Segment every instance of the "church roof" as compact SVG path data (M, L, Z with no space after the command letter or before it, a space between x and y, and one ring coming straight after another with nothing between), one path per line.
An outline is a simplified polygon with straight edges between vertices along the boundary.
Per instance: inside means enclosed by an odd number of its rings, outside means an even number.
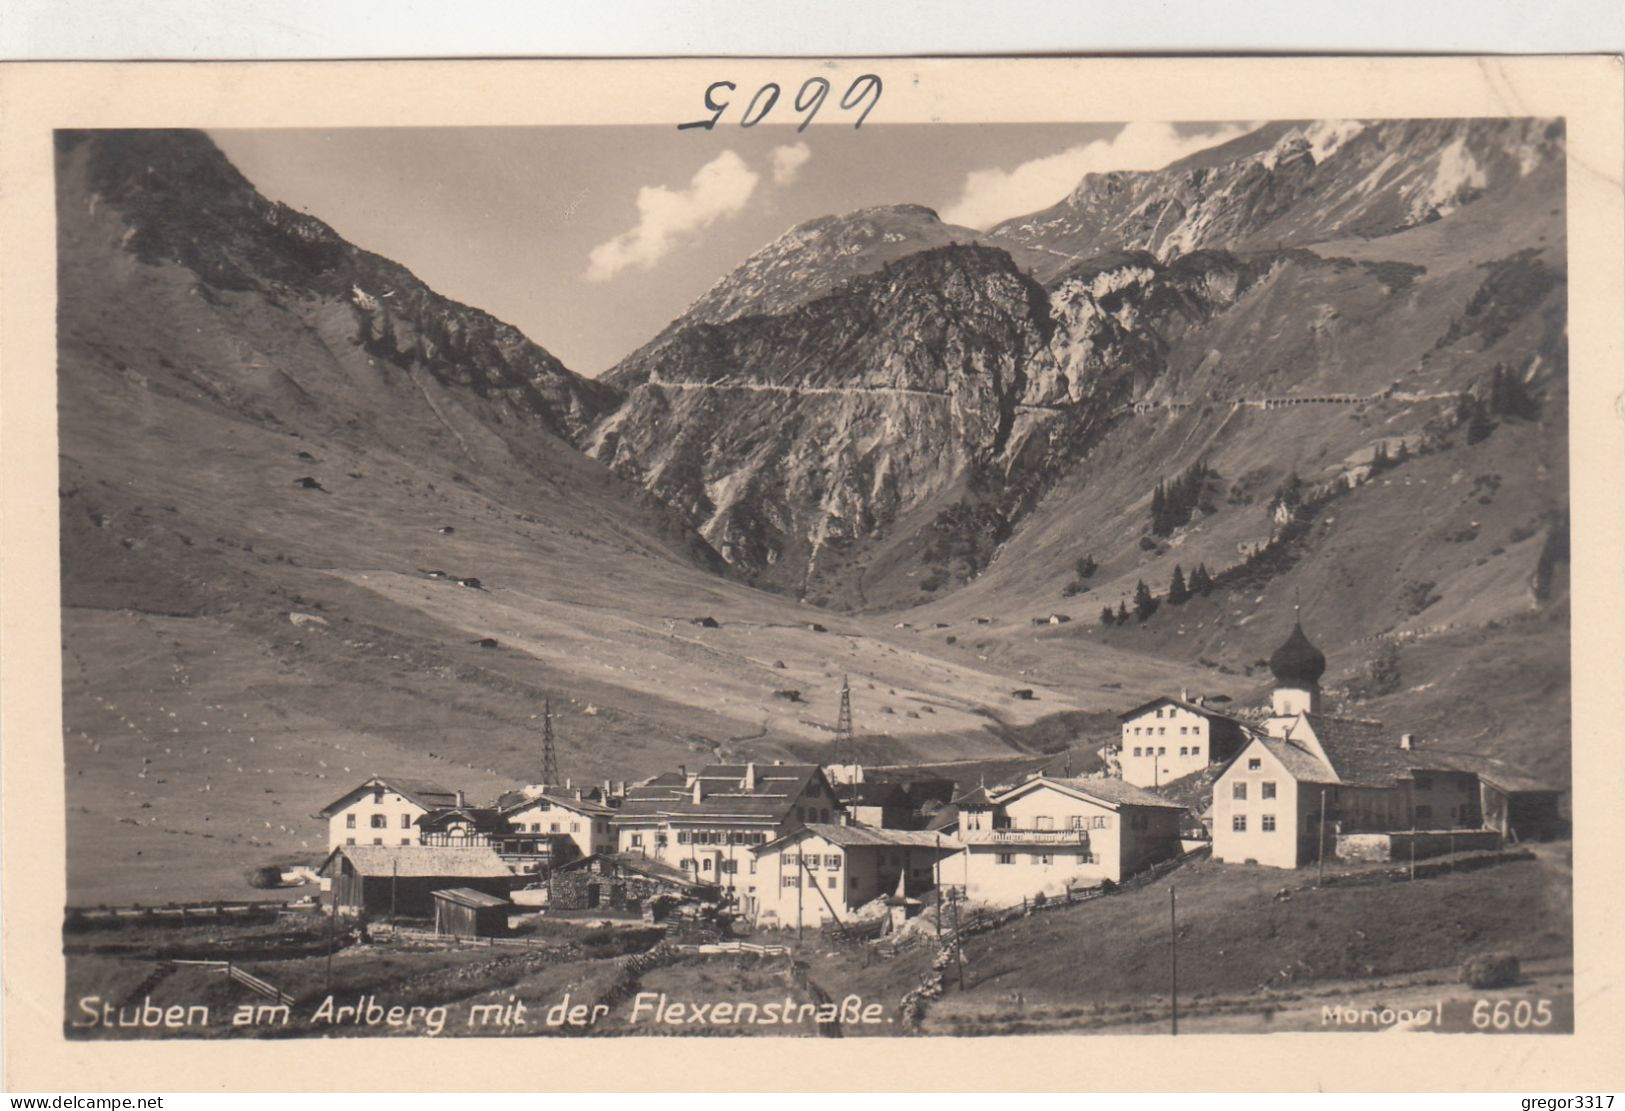
M1299 623L1295 622L1291 633L1269 658L1269 667L1279 684L1291 687L1312 688L1317 686L1326 668L1326 657L1308 638Z

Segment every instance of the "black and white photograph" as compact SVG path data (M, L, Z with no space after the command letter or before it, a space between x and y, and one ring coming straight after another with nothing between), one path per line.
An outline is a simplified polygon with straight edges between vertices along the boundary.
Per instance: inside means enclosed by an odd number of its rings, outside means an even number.
M1124 118L1020 122L895 122L904 67L781 63L777 81L686 81L683 115L662 123L54 128L52 139L63 874L61 1035L67 1042L530 1037L904 1038L1311 1033L1573 1035L1576 1024L1574 634L1571 582L1570 122L1553 114Z

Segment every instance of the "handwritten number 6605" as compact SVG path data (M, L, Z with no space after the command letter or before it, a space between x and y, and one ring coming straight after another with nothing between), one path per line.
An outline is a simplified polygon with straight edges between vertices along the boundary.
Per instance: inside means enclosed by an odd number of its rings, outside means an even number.
M862 108L853 125L859 128L878 102L884 85L876 74L863 74L853 80L838 101L840 108L847 111ZM831 83L823 77L813 77L804 82L793 98L793 109L804 117L797 128L798 133L811 124L831 92ZM719 100L717 96L720 89L731 93L737 90L736 84L729 81L716 81L707 87L703 97L706 108L713 114L708 118L678 124L678 130L698 128L710 130L717 125L732 104L732 98ZM741 127L750 128L763 121L775 107L781 95L779 84L769 82L757 90L745 107L738 122Z

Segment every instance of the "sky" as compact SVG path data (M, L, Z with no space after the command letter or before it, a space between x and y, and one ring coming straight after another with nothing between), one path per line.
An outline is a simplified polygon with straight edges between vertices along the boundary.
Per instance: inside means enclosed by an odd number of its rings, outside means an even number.
M324 220L350 242L403 264L434 290L510 322L577 372L596 377L654 335L732 268L798 222L875 205L910 203L933 207L947 221L981 229L1063 200L1086 172L1155 168L1245 132L1250 125L1227 123L1068 125L874 125L863 128L770 126L714 132L645 126L212 131L216 144L263 194Z

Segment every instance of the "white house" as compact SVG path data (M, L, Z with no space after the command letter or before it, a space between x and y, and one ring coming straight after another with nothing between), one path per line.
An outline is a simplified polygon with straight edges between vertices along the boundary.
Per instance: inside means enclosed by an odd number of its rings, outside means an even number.
M1105 880L1117 882L1138 871L1181 853L1180 822L1184 808L1116 778L1055 778L1040 775L1010 788L976 791L958 800L959 818L956 834L964 853L942 864L942 883L963 887L970 900L1005 906L1039 894L1057 894L1067 887L1094 886Z
M374 776L351 790L313 816L328 821L328 851L347 845L411 845L419 842L418 819L431 811L462 805L462 793L420 780Z
M935 887L947 860L960 851L960 845L950 837L919 831L814 823L755 848L750 855L749 872L739 877L739 908L754 924L790 928L819 926L831 920L851 920L857 908L877 898L901 893L914 897Z
M1231 759L1245 739L1241 722L1212 708L1202 699L1158 697L1120 715L1121 737L1117 758L1123 780L1140 787L1157 787Z
M503 807L502 812L512 832L569 836L583 857L616 852L616 835L611 822L615 812L611 807L587 798L580 791L534 790L528 788L519 792L520 798Z

